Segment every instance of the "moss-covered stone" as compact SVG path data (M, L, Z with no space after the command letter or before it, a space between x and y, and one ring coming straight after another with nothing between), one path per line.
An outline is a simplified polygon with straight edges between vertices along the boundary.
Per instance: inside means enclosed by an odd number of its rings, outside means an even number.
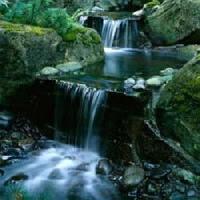
M66 41L72 41L79 40L83 42L85 44L97 44L101 43L101 39L97 32L93 29L82 27L84 26L77 25L75 26L62 38Z
M3 29L8 32L24 33L32 33L37 35L42 36L46 34L54 32L54 30L52 29L45 29L37 26L33 26L21 24L16 24L4 21L0 21L0 25L1 29Z
M199 31L200 29L200 0L175 0L177 1L169 0L165 0L159 7L156 11L149 15L146 20L146 28L151 38L155 44L164 44L168 45L170 44L174 44L181 41L182 42L195 44L193 43L199 43L200 39Z
M191 155L196 159L200 160L200 54L199 54L189 62L177 73L172 81L170 81L161 93L160 99L157 106L157 119L161 132L164 136L169 137L179 142L182 147Z
M43 68L47 66L55 66L58 64L64 63L68 61L79 61L83 66L97 62L102 61L104 53L100 37L95 30L82 27L77 25L74 31L65 41L53 30L44 28L26 25L9 23L11 22L0 21L0 92L0 104L4 103L8 97L14 96L14 95L18 89L29 84L34 78L37 72L38 72Z

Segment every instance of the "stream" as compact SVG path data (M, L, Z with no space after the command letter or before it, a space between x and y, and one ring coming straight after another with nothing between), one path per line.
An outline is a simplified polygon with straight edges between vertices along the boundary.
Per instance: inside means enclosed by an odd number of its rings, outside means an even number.
M14 157L10 147L10 155L7 151L0 162L7 160L12 162L0 168L0 200L19 200L23 199L42 200L103 200L160 199L165 195L171 193L166 190L172 188L177 184L173 177L172 172L175 166L169 165L164 166L157 164L152 164L147 162L143 165L144 169L140 165L131 167L130 177L135 172L133 181L128 179L124 173L125 169L134 163L129 158L132 153L126 153L132 144L128 134L132 131L136 131L129 128L133 125L126 125L130 119L132 124L144 121L143 110L147 107L136 103L138 99L131 103L133 96L123 91L124 81L129 78L141 79L145 81L153 76L160 75L160 71L169 68L179 69L186 61L177 53L152 49L141 49L135 47L139 32L137 21L128 19L118 20L112 20L104 19L102 30L102 36L105 48L105 61L94 65L86 67L83 71L79 71L60 78L56 84L56 94L51 109L54 110L53 115L45 113L54 119L48 125L53 133L53 138L44 137L40 135L37 139L33 139L31 147L27 149L18 144L16 148L21 152ZM112 147L117 153L119 150L119 155L115 154L114 156L119 157L121 161L115 162L106 150L112 151ZM38 102L36 112L43 112L43 105ZM26 123L22 122L21 125L22 129L11 129L11 133L15 130L19 131L26 127ZM190 191L190 187L180 183L180 187L188 189L184 194ZM132 119L131 110L134 110L134 119ZM81 24L88 18L82 18ZM129 189L129 183L135 186ZM121 158L121 154L125 154L122 160ZM47 106L46 110L51 110ZM125 139L121 139L122 134ZM178 197L172 199L181 199ZM112 94L114 96L111 101ZM124 107L126 110L122 111Z

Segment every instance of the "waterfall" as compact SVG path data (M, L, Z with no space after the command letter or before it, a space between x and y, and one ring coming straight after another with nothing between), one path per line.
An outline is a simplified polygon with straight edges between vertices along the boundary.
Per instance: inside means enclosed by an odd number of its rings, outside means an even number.
M98 134L100 128L101 118L103 111L102 105L105 103L106 97L105 91L87 87L86 85L81 84L77 84L66 82L61 82L57 85L60 91L60 94L57 99L56 114L56 129L58 130L57 137L58 140L63 140L63 136L66 143L74 145L95 151L97 151L99 140Z
M138 27L136 20L123 19L117 20L105 19L103 24L102 37L103 42L105 47L118 47L131 48L136 46L136 42L139 34Z
M130 18L121 19L115 20L102 17L84 16L80 16L79 22L83 25L87 27L94 28L101 36L105 47L110 47L108 48L115 47L128 48L132 48L137 47L137 42L139 38L139 33L137 20Z

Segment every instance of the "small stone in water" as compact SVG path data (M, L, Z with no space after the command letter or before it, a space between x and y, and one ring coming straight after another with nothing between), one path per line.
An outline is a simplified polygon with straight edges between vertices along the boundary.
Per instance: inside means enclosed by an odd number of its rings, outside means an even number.
M145 83L144 79L138 79L136 83L133 87L135 89L145 89Z
M96 167L96 173L99 174L105 175L109 174L112 170L111 162L107 159L103 159L99 160L99 161Z
M125 85L132 85L132 86L136 84L136 81L132 78L128 78L128 79L124 81Z
M46 76L51 76L55 75L59 73L59 70L53 67L47 67L43 68L40 72L41 75Z
M73 72L79 70L83 68L81 64L78 62L68 62L66 63L57 65L56 68L60 71L64 73Z
M164 82L163 77L159 76L155 76L151 78L146 81L146 84L149 86L153 87L157 87L161 86Z
M156 186L150 183L148 186L148 193L154 194L156 191Z
M189 197L192 197L196 196L196 192L193 190L189 190L187 193L188 198Z
M167 68L165 69L160 71L160 74L163 76L167 76L172 75L177 71L175 69L171 68Z
M12 114L8 112L0 112L0 128L6 129L9 128L14 118Z
M48 177L50 179L57 179L55 180L63 179L63 176L59 169L54 169L50 174Z
M5 181L4 185L13 184L14 182L14 184L20 181L23 181L28 180L28 175L27 175L23 173L19 173L19 174L13 176L9 179L6 181Z
M123 178L123 183L125 187L132 187L137 185L143 181L144 177L144 170L142 168L135 165L131 165L133 166L128 167L125 171Z
M4 174L4 172L1 168L0 170L0 176L3 176Z
M165 177L169 174L171 173L171 169L165 168L159 167L161 168L156 168L151 171L151 178L154 179L160 179Z

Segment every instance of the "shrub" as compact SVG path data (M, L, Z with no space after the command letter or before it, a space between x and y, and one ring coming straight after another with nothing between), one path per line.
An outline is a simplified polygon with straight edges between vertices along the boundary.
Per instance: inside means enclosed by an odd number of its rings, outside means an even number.
M53 0L30 0L27 2L23 1L19 1L13 5L9 11L5 14L5 19L12 22L16 23L20 23L27 24L35 25L47 28L52 28L56 30L62 37L65 36L68 31L74 26L74 22L71 17L67 14L66 10L61 8L51 8L51 3L53 3Z
M71 29L74 23L73 21L67 13L65 9L57 8L49 8L40 15L38 15L36 20L36 24L43 27L52 28L56 30L62 37Z

